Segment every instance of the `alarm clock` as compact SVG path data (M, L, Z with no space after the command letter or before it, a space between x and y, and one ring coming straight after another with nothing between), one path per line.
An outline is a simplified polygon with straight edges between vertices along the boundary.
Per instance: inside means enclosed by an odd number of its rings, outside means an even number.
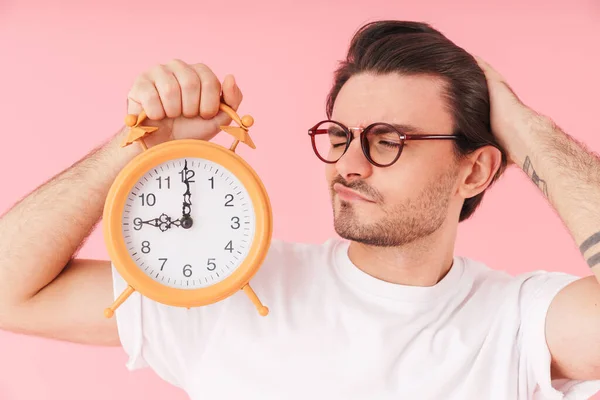
M229 148L205 140L191 139L172 140L148 148L143 139L158 128L141 125L147 114L127 115L125 122L129 132L121 147L136 143L144 149L120 171L110 188L105 203L103 215L103 232L105 244L114 267L127 283L127 287L103 313L110 319L116 310L134 292L165 305L190 308L207 305L223 300L241 290L245 292L261 316L266 316L269 310L262 303L250 285L250 281L259 269L270 246L272 233L272 209L266 189L256 172L235 150L240 141L252 148L256 147L249 135L249 129L255 122L250 115L239 117L231 107L221 102L220 107L238 126L220 126L221 130L233 136L234 140Z

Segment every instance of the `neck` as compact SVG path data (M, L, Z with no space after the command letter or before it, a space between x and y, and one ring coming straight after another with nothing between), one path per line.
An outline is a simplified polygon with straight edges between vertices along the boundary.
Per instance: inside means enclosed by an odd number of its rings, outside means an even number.
M452 230L445 224L432 234L407 244L395 247L379 247L367 245L357 242L350 242L348 253L351 262L364 272L378 279L392 283L410 286L433 286L443 279L451 268L453 261L456 229Z

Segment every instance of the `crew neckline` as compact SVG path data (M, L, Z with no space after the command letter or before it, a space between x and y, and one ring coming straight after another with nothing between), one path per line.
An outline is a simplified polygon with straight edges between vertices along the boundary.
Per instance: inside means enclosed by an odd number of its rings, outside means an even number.
M459 289L459 283L463 275L465 267L463 258L458 256L454 256L452 266L444 278L432 286L414 286L391 283L376 278L366 273L356 266L350 259L348 253L350 242L345 240L338 240L334 248L334 264L336 269L343 279L356 288L373 296L389 298L395 300L414 303L419 303L435 301L453 293Z

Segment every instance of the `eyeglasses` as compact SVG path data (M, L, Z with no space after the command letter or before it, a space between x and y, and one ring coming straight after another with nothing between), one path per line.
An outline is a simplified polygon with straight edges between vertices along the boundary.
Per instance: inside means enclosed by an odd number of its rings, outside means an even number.
M318 123L308 130L311 140L313 149L317 157L325 163L335 163L343 156L349 147L354 137L351 131L356 131L360 133L360 140L362 151L369 162L378 167L388 167L395 163L400 156L406 140L437 140L458 139L461 135L446 135L438 134L434 135L406 134L401 131L406 130L398 125L380 122L373 123L364 128L350 128L337 121L325 120Z

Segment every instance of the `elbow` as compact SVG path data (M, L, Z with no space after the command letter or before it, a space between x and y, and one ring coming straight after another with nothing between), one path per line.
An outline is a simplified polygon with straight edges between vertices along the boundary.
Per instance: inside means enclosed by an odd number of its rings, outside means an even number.
M0 299L0 330L19 333L23 332L22 326L24 321L27 319L27 314L26 309L23 303L13 301L9 301L6 299Z
M16 313L16 307L2 299L0 302L0 330L11 331L15 329L16 322L14 316Z

